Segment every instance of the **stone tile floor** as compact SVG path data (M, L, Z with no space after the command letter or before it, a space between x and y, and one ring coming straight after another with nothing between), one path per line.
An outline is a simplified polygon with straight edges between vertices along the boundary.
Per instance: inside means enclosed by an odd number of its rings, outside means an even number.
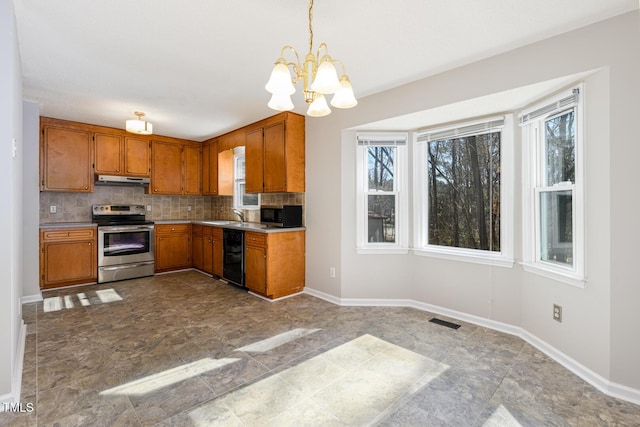
M211 425L332 426L365 425L405 426L640 426L640 407L604 395L519 338L465 323L457 331L428 322L432 314L409 308L379 307L340 307L304 294L271 304L195 271L189 271L127 281L44 292L45 302L24 305L24 317L27 328L22 397L23 406L34 404L35 411L22 413L0 413L0 426L207 426Z

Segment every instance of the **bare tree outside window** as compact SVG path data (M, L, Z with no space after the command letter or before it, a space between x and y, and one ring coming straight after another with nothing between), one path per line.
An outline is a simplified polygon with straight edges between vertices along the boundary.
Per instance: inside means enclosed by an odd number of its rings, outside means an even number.
M367 150L368 176L368 194L367 198L368 216L368 241L380 243L394 243L396 239L396 197L395 193L396 185L394 180L395 168L394 164L396 148L392 146L368 146Z
M428 192L428 244L434 245L500 252L500 152L501 132L488 133L428 142L427 146Z

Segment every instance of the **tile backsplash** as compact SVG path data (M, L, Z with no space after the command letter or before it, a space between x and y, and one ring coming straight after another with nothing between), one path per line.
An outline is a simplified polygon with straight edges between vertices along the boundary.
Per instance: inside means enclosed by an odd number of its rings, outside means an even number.
M91 222L91 206L95 204L132 204L151 205L152 209L147 215L147 220L156 221L185 220L207 220L211 219L236 220L237 218L232 211L234 199L230 196L173 196L145 194L144 188L140 187L116 186L96 186L94 193L40 192L40 223L75 222ZM304 193L279 193L275 194L262 194L261 199L261 205L299 204L304 206ZM245 211L245 220L252 222L259 222L259 210ZM56 206L56 213L50 213L50 206Z

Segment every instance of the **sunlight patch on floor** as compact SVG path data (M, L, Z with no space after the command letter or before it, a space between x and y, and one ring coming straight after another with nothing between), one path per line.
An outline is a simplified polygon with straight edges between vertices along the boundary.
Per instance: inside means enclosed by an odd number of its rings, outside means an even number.
M107 303L117 301L121 301L122 297L113 289L104 289L100 290L97 290L96 293L98 297L102 303Z
M88 298L87 293L82 292L74 295L67 295L63 297L51 297L43 299L43 311L48 312L59 311L63 309L70 309L75 307L74 299L82 306L87 306L92 305L92 299L94 304L107 303L118 301L122 301L123 299L115 290L110 288L89 292L89 294L95 294L95 298L91 295L91 300Z
M187 364L183 365L151 375L141 379L134 381L100 392L100 395L122 395L141 396L177 383L196 376L200 374L214 370L238 361L238 358L230 358L216 359L206 358Z
M223 425L293 425L366 425L383 419L387 412L400 401L408 398L449 368L448 366L370 335L364 335L278 373L205 404L189 412L190 420L194 426Z
M302 337L319 331L321 329L310 329L298 328L269 338L237 349L236 351L253 352L266 352L287 343Z
M483 427L523 427L504 406L500 405L494 412L491 416L483 425Z

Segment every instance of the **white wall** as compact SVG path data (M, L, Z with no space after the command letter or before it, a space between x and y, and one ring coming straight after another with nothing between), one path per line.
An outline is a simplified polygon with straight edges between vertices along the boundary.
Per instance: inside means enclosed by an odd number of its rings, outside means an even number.
M22 237L22 202L21 198L22 188L22 80L12 0L0 0L0 193L3 201L0 205L0 233L3 237L3 243L0 248L0 343L0 401L18 399L20 386L21 350L20 342L23 337L20 302L22 273L21 241ZM15 139L17 148L15 158L12 152L12 139Z
M24 164L23 177L23 235L22 239L23 249L23 286L22 293L23 301L33 301L42 299L39 284L39 199L39 170L37 166L39 161L39 105L34 101L23 101L23 160Z
M307 212L312 221L308 221L307 287L343 299L362 298L411 299L521 327L606 380L640 390L640 341L637 330L640 319L640 281L633 267L640 231L633 226L638 210L638 177L633 165L640 157L640 145L634 131L640 95L636 81L640 71L640 24L636 11L360 100L357 108L335 112L322 119L307 119ZM344 129L591 70L600 70L586 80L587 148L587 248L589 281L585 290L525 272L517 265L510 269L408 255L369 256L355 254L355 181L352 176L355 164L350 157L354 149L341 135ZM520 180L516 179L516 256L521 259ZM553 302L563 305L563 323L552 321L551 311ZM330 264L340 265L341 273L337 279L327 279ZM336 172L337 164L343 166L340 175ZM517 148L516 162L521 158Z

